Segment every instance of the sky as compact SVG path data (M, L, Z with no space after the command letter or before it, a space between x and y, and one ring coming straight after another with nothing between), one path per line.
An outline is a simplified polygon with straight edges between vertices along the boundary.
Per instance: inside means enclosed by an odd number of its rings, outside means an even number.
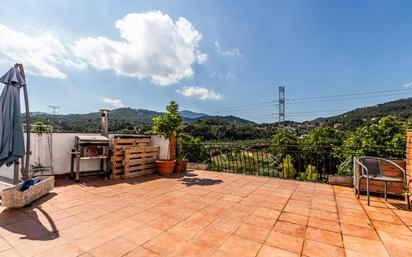
M54 0L2 0L2 14L0 18L0 67L4 72L16 62L24 63L27 76L31 111L49 112L48 105L59 106L62 114L94 112L101 108L129 107L162 111L170 100L176 100L182 109L218 115L233 115L260 122L272 122L277 120L278 86L286 86L286 119L299 121L338 114L352 109L412 96L412 1L369 1L361 0L345 1L319 0L303 1L185 0L110 1Z

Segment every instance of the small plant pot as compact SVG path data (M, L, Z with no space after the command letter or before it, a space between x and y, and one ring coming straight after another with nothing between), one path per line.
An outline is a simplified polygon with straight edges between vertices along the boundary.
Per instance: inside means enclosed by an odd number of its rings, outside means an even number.
M163 176L168 176L172 174L175 167L176 161L174 160L156 160L156 165L158 173Z
M330 184L335 185L352 186L353 188L353 176L343 176L329 175L328 180Z
M181 171L184 172L188 171L187 170L188 159L187 161L187 159L183 159L180 163L181 167Z
M182 167L181 163L176 163L174 168L174 172L177 173L183 172L182 171Z

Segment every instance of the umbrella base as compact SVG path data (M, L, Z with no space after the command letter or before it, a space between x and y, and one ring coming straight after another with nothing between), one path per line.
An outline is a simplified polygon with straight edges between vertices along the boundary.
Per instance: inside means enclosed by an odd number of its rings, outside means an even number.
M55 181L54 176L42 176L37 178L41 181L28 189L24 191L19 190L23 183L17 185L9 188L4 189L2 193L2 203L1 203L3 207L12 208L16 208L23 207L27 205L50 192L54 187L54 183Z

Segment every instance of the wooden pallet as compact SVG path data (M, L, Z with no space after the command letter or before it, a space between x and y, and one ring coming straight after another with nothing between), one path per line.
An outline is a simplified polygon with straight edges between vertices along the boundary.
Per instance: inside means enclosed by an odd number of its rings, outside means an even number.
M135 177L147 174L153 174L156 170L155 161L159 158L160 146L138 146L136 147L127 147L124 152L125 156L123 163L124 169L124 177L127 178Z
M150 146L151 142L150 138L138 138L134 139L112 139L112 148L111 167L112 171L111 178L114 179L119 179L124 177L124 168L123 164L124 156L124 152L128 147L145 146Z

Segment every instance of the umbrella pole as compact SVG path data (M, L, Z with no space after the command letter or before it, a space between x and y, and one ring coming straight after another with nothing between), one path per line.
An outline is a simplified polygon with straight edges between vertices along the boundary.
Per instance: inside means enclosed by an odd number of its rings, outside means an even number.
M22 159L22 178L23 182L28 180L28 176L30 161L30 155L31 151L30 146L30 133L31 129L30 124L30 116L29 105L27 87L27 81L26 84L23 88L25 106L26 122L26 150L25 159L26 160ZM23 64L15 64L15 67L19 69L22 76L25 81L26 81L24 69Z

